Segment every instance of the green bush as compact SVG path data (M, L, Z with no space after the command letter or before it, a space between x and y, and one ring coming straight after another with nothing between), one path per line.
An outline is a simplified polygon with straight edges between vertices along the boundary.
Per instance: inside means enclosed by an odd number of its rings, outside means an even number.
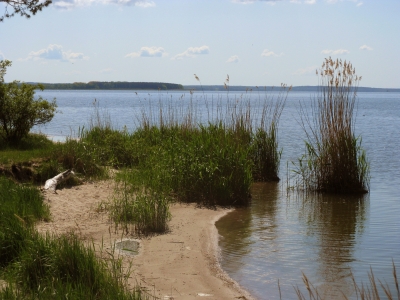
M35 100L34 98L35 90L36 88L43 90L43 85L33 85L22 83L16 81L6 84L3 81L3 76L1 76L0 85L0 137L12 144L18 144L22 138L26 137L33 126L47 123L52 120L57 106L55 100L55 98L51 103L40 97ZM11 66L11 62L7 61L0 61L0 65L1 73L4 75L7 66Z

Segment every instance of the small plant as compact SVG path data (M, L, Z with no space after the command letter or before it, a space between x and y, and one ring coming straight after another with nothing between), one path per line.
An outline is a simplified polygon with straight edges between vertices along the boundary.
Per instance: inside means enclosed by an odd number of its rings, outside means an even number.
M312 106L312 121L305 109L301 108L301 115L302 125L307 135L306 152L297 162L295 172L300 177L299 186L306 190L333 193L364 193L368 191L369 185L369 164L365 152L361 146L361 137L356 137L354 131L354 111L356 107L357 89L361 77L357 76L351 63L339 60L334 61L330 58L324 61L322 68L317 74L320 78L320 91Z

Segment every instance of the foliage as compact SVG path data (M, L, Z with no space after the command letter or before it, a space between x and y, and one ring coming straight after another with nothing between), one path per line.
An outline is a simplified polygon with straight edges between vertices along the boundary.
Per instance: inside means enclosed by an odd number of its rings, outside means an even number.
M368 191L369 181L369 164L365 152L361 146L361 137L356 137L354 133L354 112L356 104L357 88L361 77L356 76L354 67L349 63L330 59L326 59L319 74L321 90L317 98L313 103L312 110L313 121L311 120L306 111L301 108L302 125L307 135L306 148L306 154L298 160L296 172L300 177L300 185L307 190L335 193L363 193Z
M50 217L49 207L43 203L42 197L38 189L19 185L8 179L0 176L0 263L0 268L12 261L19 255L19 251L23 248L25 244L24 240L29 233L24 228L31 225L37 220L43 219L47 221Z
M180 84L167 83L149 82L108 82L93 81L86 83L81 82L67 83L58 83L50 84L48 83L44 84L46 89L56 89L79 90L183 90L183 86Z
M40 11L45 7L49 6L52 2L52 0L47 0L43 1L39 0L0 0L0 2L4 3L5 5L5 10L4 15L0 17L0 22L4 21L4 18L8 18L12 17L16 14L29 18L32 16L30 15L34 15L39 11ZM8 11L8 7L11 7L12 11L10 14Z
M123 270L121 258L116 258L113 250L106 253L100 252L101 259L98 258L93 246L83 244L74 233L59 236L43 235L39 234L33 226L35 221L40 219L49 220L49 209L43 202L43 198L39 190L33 187L22 186L0 176L0 275L8 284L0 290L0 299L137 299L141 298L141 291L127 291L126 280L130 271Z
M48 123L53 117L57 106L55 100L55 98L51 103L40 97L36 100L34 99L35 89L39 88L43 89L42 85L37 85L37 86L14 81L7 84L0 82L0 137L12 144L18 144L22 138L26 137L33 126ZM2 61L0 67L5 74L5 67L6 67L12 64L7 61Z

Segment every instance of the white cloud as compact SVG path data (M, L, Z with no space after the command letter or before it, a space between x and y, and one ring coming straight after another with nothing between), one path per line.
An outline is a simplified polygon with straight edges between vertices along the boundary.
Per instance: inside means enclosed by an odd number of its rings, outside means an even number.
M330 50L326 49L321 52L322 54L333 55L341 55L351 53L348 50L344 49Z
M270 56L274 56L278 57L283 55L283 53L277 54L275 52L271 51L268 49L264 49L262 53L261 52L261 56L270 57Z
M0 53L0 60L5 60L5 56L4 55L1 51Z
M318 68L318 66L312 66L308 67L296 70L293 74L294 75L306 75L315 74L315 73Z
M48 46L48 47L35 52L35 51L30 52L28 56L29 57L24 60L56 60L64 62L71 62L82 59L87 59L89 58L82 53L76 53L69 51L64 51L62 46L60 45L52 44Z
M53 0L53 4L56 8L67 9L71 9L77 7L85 6L89 6L93 4L113 4L125 6L129 6L132 5L144 8L152 7L156 6L155 2L154 1L146 0Z
M186 57L191 58L198 56L196 55L207 54L209 53L209 47L205 45L204 45L200 47L190 47L185 51L173 57L172 59L182 59Z
M362 50L366 50L371 51L374 49L369 46L365 45L362 46L358 49Z
M239 62L239 58L238 55L234 55L232 56L225 62L230 63L237 63Z
M125 57L129 57L133 58L138 57L161 57L166 56L168 55L162 47L158 47L152 46L153 47L148 47L144 46L146 47L141 47L141 49L137 52L133 52L126 55Z

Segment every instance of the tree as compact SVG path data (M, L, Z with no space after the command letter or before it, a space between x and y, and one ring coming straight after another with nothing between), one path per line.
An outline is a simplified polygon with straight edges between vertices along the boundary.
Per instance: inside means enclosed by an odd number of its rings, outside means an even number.
M52 2L52 0L43 0L45 1L39 0L0 0L0 2L5 4L5 8L4 15L0 17L0 22L1 22L5 19L3 18L8 18L12 17L16 14L30 18L32 14L33 15L34 15L39 11L40 11L45 7L49 6ZM9 14L8 9L10 6L12 10Z
M8 84L4 83L4 75L7 67L11 65L11 61L0 61L0 137L12 144L17 144L22 138L26 137L33 126L44 124L52 120L56 111L56 101L49 102L41 97L34 99L35 89L39 88L39 89L43 90L43 86L39 84L37 85L33 85L22 83L18 81L14 81Z

